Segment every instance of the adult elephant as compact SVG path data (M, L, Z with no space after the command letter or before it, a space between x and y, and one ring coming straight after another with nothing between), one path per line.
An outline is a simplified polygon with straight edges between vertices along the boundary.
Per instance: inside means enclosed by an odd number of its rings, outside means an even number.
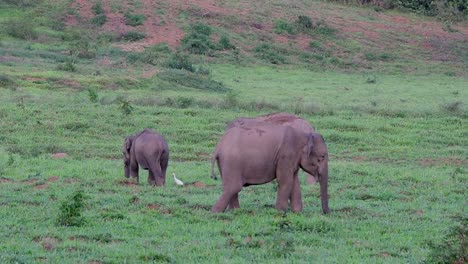
M222 212L228 207L239 208L238 194L244 186L263 184L270 182L276 178L278 185L276 208L281 211L285 211L288 207L288 200L294 213L302 211L302 200L298 174L299 167L312 175L319 175L322 210L325 214L330 212L328 205L328 168L322 166L327 158L327 149L323 137L316 132L305 134L297 131L291 127L263 122L258 122L250 126L235 126L227 130L218 143L213 156L212 173L214 169L214 163L216 161L222 178L223 192L211 211L215 213Z
M139 167L149 171L148 182L151 185L162 186L165 184L166 170L168 166L169 154L169 150L168 145L163 137L159 134L150 129L147 128L137 134L126 137L123 146L123 155L125 176L128 178L136 178L139 183Z
M238 118L232 121L227 125L227 129L238 126L246 126L253 125L259 121L291 127L297 131L307 134L314 133L315 130L310 123L306 120L296 115L283 112L279 112L252 118L243 118L245 117ZM306 173L306 184L316 184L318 181L318 176ZM326 164L322 165L328 167L328 160L324 160Z

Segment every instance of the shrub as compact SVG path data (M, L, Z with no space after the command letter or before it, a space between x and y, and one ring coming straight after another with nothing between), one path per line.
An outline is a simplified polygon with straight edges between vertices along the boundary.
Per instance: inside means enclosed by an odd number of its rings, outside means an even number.
M279 19L274 21L274 32L277 34L284 34L286 33L292 35L296 34L296 30L295 26L287 22L287 21L283 19Z
M441 242L437 243L430 242L429 247L431 248L431 252L429 255L426 263L468 263L468 253L467 249L468 247L466 239L468 235L467 228L468 218L464 217L456 217L460 218L456 225L452 226L445 238Z
M222 36L219 41L218 45L219 49L224 50L235 49L235 46L231 44L230 39L226 36Z
M166 64L167 67L173 69L181 69L186 70L191 72L195 72L195 68L192 63L188 55L180 53L174 53L169 59Z
M128 100L122 97L118 99L119 105L118 107L123 114L125 115L129 115L133 112L134 108L133 107Z
M133 63L138 61L141 62L153 65L156 65L165 60L170 56L172 52L171 50L166 43L160 43L153 46L145 48L146 49L142 52L134 53L130 53L127 57L128 61Z
M286 58L282 55L280 51L273 47L268 44L262 44L253 49L256 54L256 56L273 64L283 64L287 63L287 62Z
M98 94L96 90L90 87L90 88L87 89L88 93L88 96L91 102L95 103L98 102Z
M102 7L102 2L100 1L96 1L94 5L92 6L92 10L95 15L99 15L104 13L103 6Z
M100 15L96 15L91 21L91 23L95 25L100 27L100 26L104 25L107 21L107 16L104 14L98 14Z
M143 33L138 32L134 31L130 31L128 32L123 34L121 38L124 40L129 41L137 41L142 39L146 37L147 36Z
M11 19L2 23L5 31L7 34L13 37L26 40L32 40L37 38L37 32L35 31L33 22L29 19Z
M297 28L300 32L306 32L310 31L313 27L313 23L310 17L302 15L300 15L295 23Z
M197 23L191 28L189 33L181 40L182 45L181 45L183 49L191 53L196 54L206 54L216 46L211 42L210 37L212 31L211 27L205 24L201 23Z
M91 59L96 57L96 53L92 50L92 48L90 40L87 36L83 36L77 40L70 43L69 50L70 55L75 56L81 58Z
M127 12L125 15L125 24L131 26L136 26L143 25L143 24L146 19L145 15L141 14L131 14Z
M10 77L6 75L0 73L0 87L7 87L13 85L15 83L13 79Z
M82 216L82 212L86 204L85 201L85 197L83 191L79 190L67 197L61 202L59 210L60 210L59 215L57 219L57 224L64 226L76 226L78 227L84 225L86 222L85 218Z

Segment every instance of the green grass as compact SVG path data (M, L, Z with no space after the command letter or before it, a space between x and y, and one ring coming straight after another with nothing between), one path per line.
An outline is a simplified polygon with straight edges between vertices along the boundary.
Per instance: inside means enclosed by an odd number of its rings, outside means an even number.
M442 245L455 226L468 217L465 211L468 174L468 95L466 77L455 74L461 70L450 64L411 62L415 69L406 72L402 54L372 52L366 55L378 66L371 69L357 69L348 73L330 70L326 64L305 65L298 62L282 47L273 46L287 56L288 65L272 66L241 53L241 62L231 66L223 56L211 58L196 55L187 58L193 60L194 78L182 84L178 78L162 78L171 50L163 45L138 54L120 51L106 43L99 45L89 40L96 57L74 59L75 71L60 71L56 67L69 60L70 41L60 41L60 32L41 28L40 33L52 37L41 41L3 39L0 48L0 217L0 263L139 263L148 262L165 263L312 263L431 263L431 256L453 252L444 245L441 250L432 245ZM321 215L318 186L301 185L305 210L300 214L280 214L274 208L276 193L276 183L244 188L240 195L241 209L213 216L209 211L222 192L221 182L209 178L209 158L228 121L241 116L254 116L276 111L296 112L307 120L325 137L330 155L330 215ZM169 144L171 156L165 188L154 188L147 185L147 171L140 171L140 185L124 179L121 149L124 137L148 127L164 135ZM67 201L81 190L83 194L82 227L58 225ZM310 44L311 51L327 53L327 60L333 59L323 38ZM348 43L350 52L367 52L359 43ZM187 184L177 188L172 179L173 172ZM62 159L51 157L56 152L65 152L68 156ZM242 35L233 35L237 43Z
M441 241L454 223L452 216L463 215L467 174L466 106L467 98L462 79L446 76L404 76L378 75L377 84L365 84L365 75L328 72L317 73L298 69L247 68L219 65L211 67L213 78L225 83L237 93L236 98L240 106L229 108L193 104L186 108L167 107L160 100L182 96L196 100L223 100L224 95L207 91L191 91L138 89L98 90L99 103L90 102L88 91L69 88L51 92L44 86L31 84L19 89L2 89L0 100L1 131L3 146L0 163L2 199L1 255L4 262L89 262L187 262L307 262L328 263L346 260L350 263L372 263L422 262L430 254L429 242ZM319 187L302 185L305 208L303 213L281 216L273 207L275 199L275 184L245 188L240 194L241 210L218 215L209 214L209 210L221 193L220 183L209 178L209 157L227 121L239 116L252 116L268 112L242 108L242 103L264 99L267 92L269 103L291 109L300 97L319 106L319 112L301 115L312 123L328 142L330 155L330 205L333 214L326 216L320 215ZM150 188L146 182L146 172L141 172L141 185L134 185L123 177L121 146L124 137L146 127L154 128L165 136L172 154L165 188ZM77 190L84 190L86 205L82 215L87 223L81 227L56 226L61 202ZM446 112L439 105L456 98L465 103L461 113ZM170 176L173 171L186 183L202 182L206 187L176 187ZM126 98L134 108L130 115L125 115L119 108L119 97ZM76 73L63 76L57 72L42 73L38 76L58 76L80 80L86 74ZM88 76L90 82L107 82L109 77L105 72L100 76ZM70 156L64 159L52 159L50 153L65 152Z

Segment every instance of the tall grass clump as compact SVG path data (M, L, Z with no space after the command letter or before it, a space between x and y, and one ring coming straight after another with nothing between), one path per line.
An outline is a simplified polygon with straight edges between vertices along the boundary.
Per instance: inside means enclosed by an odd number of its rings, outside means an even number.
M103 6L101 1L97 1L92 7L92 11L96 15L92 18L91 23L97 26L101 26L105 24L107 20L107 17L104 12Z
M13 37L25 40L32 40L37 38L38 36L33 21L29 19L24 19L14 18L8 20L3 23L2 22L3 29L7 34Z
M292 35L296 34L296 28L295 26L284 19L278 19L274 21L274 29L273 29L276 34L287 34Z
M125 24L131 26L136 26L143 25L144 21L146 20L146 16L142 14L132 14L128 12L125 15Z
M78 190L71 195L65 198L61 203L59 209L59 215L56 222L58 225L67 226L76 226L78 227L83 225L86 223L86 219L81 215L86 205L85 200L85 196L82 190Z

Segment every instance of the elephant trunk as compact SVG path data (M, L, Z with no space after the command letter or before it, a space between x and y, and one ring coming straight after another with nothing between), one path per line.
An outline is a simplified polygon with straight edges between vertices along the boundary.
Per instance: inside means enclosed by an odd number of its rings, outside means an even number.
M328 204L328 158L326 158L323 168L320 168L318 173L320 186L320 192L322 207L323 213L326 214L330 213L330 210Z

